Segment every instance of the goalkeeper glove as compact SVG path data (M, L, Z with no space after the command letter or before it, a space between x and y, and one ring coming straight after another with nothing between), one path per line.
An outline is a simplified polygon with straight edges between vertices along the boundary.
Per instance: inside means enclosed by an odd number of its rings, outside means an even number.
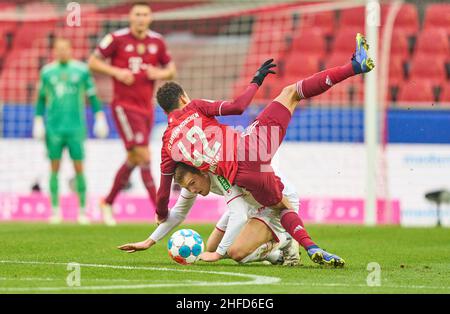
M108 136L109 130L108 124L106 120L106 118L103 112L101 111L100 111L95 114L95 121L93 131L94 135L98 138L105 138Z
M265 61L255 74L251 82L251 83L255 83L259 86L261 86L265 78L269 73L276 74L276 72L270 69L277 66L275 65L277 64L272 63L274 59L270 59L266 61Z
M45 128L43 118L42 116L35 116L33 124L33 128L32 133L33 138L40 140L44 139L45 135Z

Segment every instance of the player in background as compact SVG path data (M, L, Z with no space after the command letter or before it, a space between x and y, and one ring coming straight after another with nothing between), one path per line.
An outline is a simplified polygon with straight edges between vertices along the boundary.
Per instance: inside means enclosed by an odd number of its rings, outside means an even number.
M99 138L107 137L109 129L101 104L97 97L94 82L86 64L73 59L70 40L60 38L55 40L54 47L55 61L44 66L41 70L38 95L33 128L33 137L37 139L45 139L49 158L51 162L50 188L52 211L50 223L60 223L62 219L59 203L58 175L63 149L67 147L76 172L75 183L78 196L80 209L78 219L79 224L89 224L86 214L86 182L83 170L84 148L83 144L86 137L85 104L84 100L87 95L95 116L94 133ZM47 118L44 123L44 114Z
M115 221L112 215L112 205L119 192L127 183L134 168L139 167L142 180L152 202L156 204L156 189L150 169L150 157L149 140L154 121L154 108L152 102L154 86L157 80L169 80L175 76L176 69L161 35L150 30L152 19L151 7L145 2L137 2L132 5L129 15L129 28L120 29L105 36L89 59L89 66L91 70L111 76L114 84L114 96L111 106L116 126L127 151L127 158L116 173L112 188L109 193L101 204L103 214L109 225L115 225ZM105 60L110 58L110 63Z
M208 101L196 99L191 101L181 86L173 82L165 83L157 92L158 102L168 115L169 123L163 138L163 145L161 155L161 183L158 193L157 220L160 222L167 218L171 183L177 161L194 166L202 171L208 171L224 177L232 184L245 188L262 205L279 211L282 225L289 234L303 246L313 260L318 263L332 261L334 256L319 248L311 239L305 229L302 221L289 202L282 194L283 184L275 174L271 166L271 160L284 139L292 114L301 100L322 94L334 85L350 77L371 71L374 66L373 62L367 55L368 46L364 37L359 32L356 36L356 49L350 61L344 65L325 70L287 86L280 93L258 116L245 132L239 134L231 128L218 122L214 116L241 114L247 107L265 78L269 73L275 73L271 69L275 66L271 60L266 61L256 73L250 84L242 95L232 102L226 101ZM217 260L221 256L210 254L202 257L203 260Z
M202 173L194 167L179 163L176 169L175 180L183 187L176 203L169 213L168 219L157 227L155 231L145 241L121 245L119 249L130 252L148 249L163 238L175 228L184 221L195 202L198 194L205 196L211 192L224 197L228 210L223 214L207 242L206 251L211 252L218 252L223 258L228 257L240 263L246 263L266 260L274 264L293 266L298 265L300 260L298 244L282 227L279 220L279 215L269 208L262 206L255 201L251 194L237 186L232 186L225 178L209 173ZM289 182L283 177L285 185L283 193L294 205L298 212L299 197ZM186 187L191 180L195 181L194 186L189 185L189 191ZM230 215L229 212L236 212L238 215Z

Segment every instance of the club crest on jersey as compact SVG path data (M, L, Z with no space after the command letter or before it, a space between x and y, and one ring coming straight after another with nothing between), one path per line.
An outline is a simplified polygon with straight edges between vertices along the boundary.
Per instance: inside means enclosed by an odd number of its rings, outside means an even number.
M142 133L141 132L137 132L139 133L136 133L135 137L135 141L138 143L142 143L144 139L144 137Z
M158 51L158 46L155 44L149 44L148 47L148 52L151 54L156 54Z
M139 43L136 48L136 49L138 53L139 54L141 55L145 53L146 49L146 46L144 44L140 43Z
M132 44L128 44L127 46L126 44L125 51L128 52L132 52L134 50L134 46Z

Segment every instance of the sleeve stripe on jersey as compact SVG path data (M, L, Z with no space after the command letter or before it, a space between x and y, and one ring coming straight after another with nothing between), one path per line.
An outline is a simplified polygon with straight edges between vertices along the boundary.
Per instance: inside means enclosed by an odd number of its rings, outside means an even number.
M239 194L241 195L238 195L234 197L228 201L227 200L227 205L231 202L239 197L242 197L243 195L244 194Z
M219 231L223 233L225 233L225 231L216 226L214 227Z
M296 83L296 88L297 92L300 97L300 98L305 99L305 97L303 93L302 87L303 83L303 80L300 81Z
M225 102L224 100L220 105L219 108L219 116L223 115L222 114L221 112L222 106Z
M195 198L195 196L189 197L183 196L181 193L180 195L181 197L188 200L191 199Z
M165 173L161 172L161 174L167 176L176 174L174 172L170 173Z

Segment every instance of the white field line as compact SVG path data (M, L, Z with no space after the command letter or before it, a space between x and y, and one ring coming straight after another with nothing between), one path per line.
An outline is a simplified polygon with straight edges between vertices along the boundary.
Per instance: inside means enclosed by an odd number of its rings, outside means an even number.
M124 285L112 285L90 286L70 287L66 286L56 287L18 287L4 288L0 287L0 291L8 291L12 292L27 291L42 291L44 292L68 290L107 290L130 289L157 288L167 287L200 286L226 286L249 285L265 285L277 283L281 281L281 279L277 277L272 277L248 274L212 271L207 271L188 269L178 269L154 267L130 266L113 265L93 264L85 264L79 263L80 267L104 268L115 269L154 271L181 272L188 273L195 273L227 276L251 279L247 281L221 282L207 281L188 281L173 283L155 283ZM0 264L12 264L35 265L42 265L65 266L69 263L55 262L24 261L0 260Z
M356 284L334 283L294 283L284 282L282 283L276 283L270 285L291 286L304 286L309 287L313 286L318 287L368 287L368 284ZM424 289L450 290L450 286L438 286L416 285L401 285L383 284L380 286L374 286L370 288L387 288L408 289Z
M281 282L281 278L238 273L221 272L184 269L177 269L153 267L128 266L112 265L87 264L80 264L80 266L87 267L135 270L147 270L166 271L183 272L200 273L241 277L253 279L252 281L227 282L192 281L190 280L178 281L175 283L167 283L167 280L150 280L150 284L148 279L109 279L93 278L82 280L82 282L98 281L113 282L147 282L146 284L95 286L79 287L48 287L0 288L0 291L20 292L33 291L43 291L80 290L107 290L128 289L151 288L194 286L222 286L245 285L262 285L285 286L324 287L369 287L365 284L327 283L319 283L285 282ZM405 285L382 284L381 286L372 288L414 289L419 290L423 289L438 290L446 290L450 291L450 286ZM44 281L60 281L66 278L32 277L18 278L0 277L0 281L3 280ZM13 261L4 261L0 260L0 264L21 264L44 265L67 265L67 263L43 262Z

